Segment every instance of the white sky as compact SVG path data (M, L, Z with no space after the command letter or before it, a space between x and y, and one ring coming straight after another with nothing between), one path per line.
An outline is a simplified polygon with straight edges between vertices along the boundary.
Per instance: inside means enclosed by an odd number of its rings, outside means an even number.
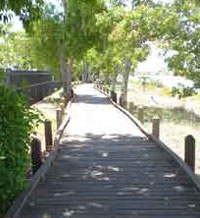
M23 26L22 23L17 16L14 16L11 23L13 24L12 28L11 29L13 32L18 31L22 31L23 30Z
M136 68L136 72L147 73L151 73L164 72L168 71L168 69L167 65L164 60L164 57L160 54L162 50L158 48L154 45L151 46L151 51L149 56L146 61L143 62L139 64L137 70Z

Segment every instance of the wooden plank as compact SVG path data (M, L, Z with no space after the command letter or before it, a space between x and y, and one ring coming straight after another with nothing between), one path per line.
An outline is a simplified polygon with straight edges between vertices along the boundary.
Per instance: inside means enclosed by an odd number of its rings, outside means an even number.
M107 100L103 99L100 94L94 93L93 89L89 89L88 91L80 96L78 104L74 104L75 121L73 118L73 112L68 131L63 138L59 153L53 164L46 174L44 179L38 184L21 213L21 217L54 217L93 218L134 218L195 218L200 217L200 192L188 175L176 160L175 161L171 155L151 141L146 140L146 138L136 134L137 128L133 126L133 134L128 120L121 118L121 114L107 104ZM108 123L108 126L103 127L100 135L94 134L93 129L96 121L102 122L98 124L100 129L103 124ZM104 134L111 135L114 130L115 138L103 139ZM129 132L121 134L118 130L124 131L124 125L131 129ZM98 117L97 104L105 117ZM79 130L76 136L76 132L78 125L82 125ZM67 135L75 139L67 141ZM118 122L111 122L110 117ZM81 123L84 119L88 123ZM79 137L85 140L78 140Z

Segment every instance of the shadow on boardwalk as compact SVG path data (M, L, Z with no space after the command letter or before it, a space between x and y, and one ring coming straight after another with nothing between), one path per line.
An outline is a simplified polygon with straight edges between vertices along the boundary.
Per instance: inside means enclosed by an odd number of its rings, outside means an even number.
M59 149L57 157L47 173L44 180L40 181L23 209L20 217L27 218L59 218L63 217L78 218L200 218L200 193L187 175L171 156L170 156L157 145L147 139L131 121L118 110L111 105L106 97L88 85L83 85L76 91L77 97L77 101L72 105L71 114L72 117L62 139Z
M103 105L106 104L110 104L109 100L107 99L109 98L104 97L100 97L95 95L91 97L91 95L87 95L79 94L76 99L76 103L92 104L96 105L97 104Z
M174 160L160 148L156 145L141 137L134 137L130 135L118 135L114 134L105 136L101 135L86 134L83 138L78 135L73 136L77 140L67 140L63 139L58 156L54 164L48 172L44 181L40 182L30 200L24 209L22 217L72 217L76 218L113 217L119 218L123 217L127 218L132 217L148 218L183 217L199 217L200 211L199 201L200 197L199 193L190 180Z

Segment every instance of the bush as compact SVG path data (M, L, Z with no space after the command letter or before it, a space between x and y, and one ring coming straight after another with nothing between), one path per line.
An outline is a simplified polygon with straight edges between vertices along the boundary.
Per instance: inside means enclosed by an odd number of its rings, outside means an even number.
M25 96L16 92L14 88L6 87L0 83L0 214L5 213L7 208L9 207L13 200L25 186L26 182L26 178L27 170L30 165L29 154L29 149L30 135L33 128L35 124L39 122L38 115L30 109L30 107L26 100Z
M177 95L180 99L183 98L191 96L197 94L197 93L194 89L194 88L187 87L179 88L173 87L171 93L172 96L175 97Z
M181 92L179 88L173 87L171 91L172 98L173 97L177 96L176 95L180 96L181 94Z

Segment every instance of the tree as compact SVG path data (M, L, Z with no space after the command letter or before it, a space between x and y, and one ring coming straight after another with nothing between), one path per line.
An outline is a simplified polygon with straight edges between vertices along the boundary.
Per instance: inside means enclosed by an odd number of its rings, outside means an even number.
M56 8L51 5L46 5L44 11L44 13L43 18L32 23L31 27L31 31L29 33L29 37L31 38L32 44L32 51L34 55L36 61L34 62L36 68L44 68L54 73L54 74L57 78L61 78L60 72L61 72L60 56L61 50L61 42L63 35L63 17L62 13L56 11L55 9Z
M138 63L144 61L147 57L149 53L150 47L150 42L161 38L166 27L163 25L165 21L165 17L168 12L160 6L154 7L142 4L137 6L134 10L130 11L124 11L123 16L117 23L113 22L112 28L110 28L110 32L107 37L106 46L105 50L100 57L99 66L101 73L106 77L111 76L113 81L116 82L116 78L118 74L121 74L123 79L122 82L122 90L121 90L124 100L127 101L127 91L130 72L134 72L138 64ZM107 23L104 17L104 25L101 26L104 27ZM167 20L167 25L169 25L171 18ZM111 9L111 10L116 12L116 10ZM115 86L113 83L113 87Z
M16 1L10 0L4 1L6 0L0 0L0 20L6 23L11 19L13 15L12 12L16 14L15 15L19 16L20 19L23 23L27 29L31 21L36 20L41 17L42 8L44 3L44 1L42 0L34 0L36 1L28 0L24 0Z
M111 77L114 83L117 73L116 69L117 69L119 64L118 62L118 58L116 57L115 59L115 51L112 43L110 43L109 36L112 32L118 23L122 21L125 15L125 11L123 7L114 4L113 6L103 13L98 14L97 19L97 24L96 22L97 28L98 28L100 33L98 38L98 42L93 48L89 50L85 57L86 60L89 64L95 78L100 77L108 83L110 83L111 79L109 78ZM115 84L113 84L114 88Z
M0 44L0 68L4 68L25 69L30 69L35 66L36 60L34 56L31 46L32 48L32 42L25 32L20 32L14 33L12 32L8 29L5 33Z
M66 94L70 96L71 86L71 81L74 62L79 60L83 58L88 49L90 49L94 44L98 43L99 30L96 26L96 15L103 12L106 8L102 0L95 0L91 1L87 0L83 1L79 0L75 1L71 0L63 0L64 10L64 33L62 43L62 56L61 54L63 78L65 75L64 81L67 81L66 86Z
M72 72L74 69L75 63L80 61L84 56L87 51L92 47L99 42L99 30L97 25L96 27L96 15L101 13L106 10L104 3L100 0L86 1L76 0L78 1L70 0L63 0L64 14L56 14L52 7L45 7L43 18L33 24L31 34L35 42L39 49L44 51L45 56L42 60L46 59L45 63L51 67L55 66L57 73L59 65L62 73L62 78L64 90L67 97L71 97L71 88Z
M176 74L184 76L194 81L196 87L200 87L200 58L199 60L200 46L199 40L200 36L200 30L199 26L200 22L199 7L195 1L183 1L185 2L178 1L172 6L171 10L173 10L176 15L173 21L173 26L176 26L176 30L171 30L172 26L168 26L168 30L165 31L167 38L167 43L165 43L165 48L168 52L168 50L173 51L173 55L166 59L171 70L173 70Z

